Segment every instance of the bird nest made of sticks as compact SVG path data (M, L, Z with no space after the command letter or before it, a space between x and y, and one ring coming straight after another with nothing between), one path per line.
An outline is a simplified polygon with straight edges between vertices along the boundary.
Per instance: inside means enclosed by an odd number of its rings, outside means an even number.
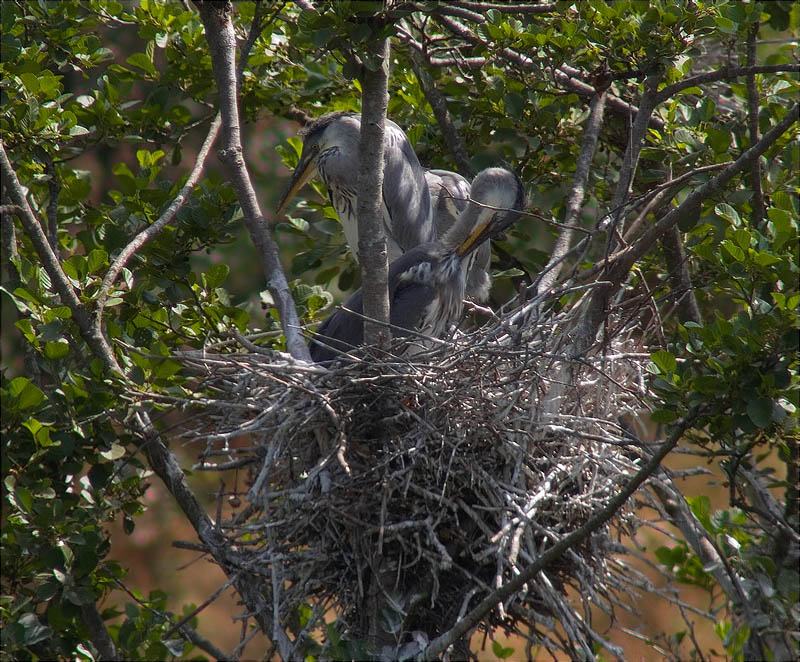
M247 476L243 508L221 523L231 542L272 581L264 584L279 621L297 646L312 640L334 610L338 628L350 637L395 646L395 651L441 634L484 597L524 569L547 548L577 528L620 491L620 487L639 467L641 450L621 424L621 417L642 411L647 393L640 329L626 324L607 334L602 350L570 359L565 357L572 312L562 312L512 330L501 322L455 337L411 358L355 359L326 369L278 358L272 353L241 349L230 353L185 355L182 360L203 377L197 388L212 396L195 403L185 434L203 444L198 469L239 467ZM511 598L498 604L480 625L489 633L498 627L523 633L533 645L590 652L601 636L591 628L591 608L613 610L615 592L625 590L623 573L610 561L621 537L637 525L632 509L623 509L608 523L548 567Z

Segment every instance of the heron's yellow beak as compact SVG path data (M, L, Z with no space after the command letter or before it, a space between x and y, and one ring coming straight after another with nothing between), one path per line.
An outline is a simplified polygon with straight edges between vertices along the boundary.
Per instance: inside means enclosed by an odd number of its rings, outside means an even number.
M311 152L302 156L300 161L296 167L286 191L280 200L276 212L276 216L281 216L287 205L297 193L316 173L316 167L314 159L315 153Z
M489 213L485 215L485 219L482 218L480 223L477 224L465 241L460 244L456 250L456 254L460 257L463 257L479 246L484 240L488 236L492 233L494 224L495 214L488 209Z

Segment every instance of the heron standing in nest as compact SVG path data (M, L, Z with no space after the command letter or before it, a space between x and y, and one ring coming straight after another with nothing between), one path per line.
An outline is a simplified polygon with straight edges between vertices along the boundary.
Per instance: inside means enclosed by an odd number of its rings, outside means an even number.
M382 208L388 255L390 263L418 245L435 240L446 232L466 206L470 188L469 182L459 174L443 170L427 170L422 167L406 135L398 125L387 119L385 128L383 202ZM290 201L304 185L318 174L327 188L331 202L342 224L346 239L354 256L358 259L357 187L361 118L359 114L348 112L335 112L320 117L301 131L303 150L286 191L278 204L277 215L282 214ZM489 246L482 246L478 252L470 255L468 269L467 295L479 302L487 301L490 287L489 269L491 254Z
M471 255L487 240L499 234L515 222L524 206L524 192L521 182L513 173L501 168L489 168L479 173L471 184L471 198L457 220L440 239L413 248L391 263L388 278L390 321L395 335L406 335L410 331L437 338L442 337L461 317ZM321 325L310 348L312 358L317 362L328 362L340 354L363 344L363 299L360 289Z

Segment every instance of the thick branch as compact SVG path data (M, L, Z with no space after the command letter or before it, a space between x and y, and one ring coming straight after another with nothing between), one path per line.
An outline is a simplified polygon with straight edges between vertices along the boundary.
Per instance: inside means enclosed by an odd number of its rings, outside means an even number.
M564 222L565 226L561 231L556 241L550 257L537 286L537 292L543 292L549 289L556 280L564 264L564 257L570 248L574 233L573 226L578 223L587 186L592 163L603 124L607 93L603 91L596 94L592 99L590 106L590 112L585 128L572 186L568 195Z
M746 78L747 84L748 128L751 145L757 144L759 137L759 96L755 73L749 73ZM753 227L758 228L762 225L764 217L764 200L761 183L761 168L760 159L756 159L751 165L750 176L753 195L751 203L752 209L752 216L751 223ZM747 49L747 67L754 67L756 60L756 41L759 29L759 23L755 22L748 34Z
M230 3L198 2L197 6L204 25L219 95L220 112L222 117L223 147L219 153L220 159L226 167L244 215L245 224L261 257L268 287L280 315L288 351L295 358L311 362L308 349L302 336L300 323L292 296L279 258L277 246L272 238L256 197L243 155L238 108L235 55L235 35L230 16L232 9Z
M489 2L480 2L465 0L456 0L451 4L478 12L484 12L492 9L503 13L526 14L537 14L550 13L556 10L557 4L553 3L529 4L513 2L513 3L504 4Z
M99 660L118 660L117 651L100 614L95 603L81 605L80 609L83 622L89 632L90 640L100 655Z
M456 129L449 111L446 98L437 88L432 78L425 68L420 53L413 49L409 49L409 54L413 70L432 109L446 144L457 166L462 174L468 178L472 178L475 173L471 165L467 150L461 137Z
M699 414L698 410L692 410L678 425L647 462L606 506L597 512L580 527L557 542L517 575L485 598L451 629L432 641L421 656L426 660L435 660L452 644L478 624L499 603L507 599L568 550L581 542L611 519L633 493L655 472L660 468L661 462L678 443L683 434L693 423Z
M368 320L364 321L364 338L367 345L386 346L391 338L390 332L385 325L389 321L388 272L388 257L383 215L384 134L388 95L389 39L372 42L368 47L370 52L366 60L380 65L374 70L365 65L362 70L362 91L361 134L359 148L359 165L357 191L358 246L362 275L363 308L365 316L384 324L375 324Z

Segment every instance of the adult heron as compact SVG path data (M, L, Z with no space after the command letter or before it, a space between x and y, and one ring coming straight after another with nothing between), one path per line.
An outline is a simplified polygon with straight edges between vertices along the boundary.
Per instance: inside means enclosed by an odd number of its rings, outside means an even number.
M422 167L406 135L398 125L387 119L385 131L384 162L383 213L389 261L393 261L412 248L444 234L465 207L470 188L468 180L456 173L443 170L427 170ZM346 239L354 256L358 259L357 200L357 180L359 165L360 115L352 112L335 112L322 116L301 130L303 150L286 191L278 204L277 215L282 214L289 202L306 183L318 174L327 187L331 203L342 223ZM480 248L473 258L467 285L467 295L482 303L488 298L490 280L488 272L491 253L488 245Z
M339 216L350 249L358 260L357 183L359 166L360 114L348 112L334 112L322 116L302 130L303 150L288 187L278 205L277 214L281 214L294 195L318 173L327 187L332 205ZM387 118L385 128L383 204L383 216L389 261L396 259L405 252L421 244L435 239L430 196L423 169L406 135L398 125Z
M485 241L500 233L516 221L524 204L524 192L521 182L513 173L501 168L489 168L479 173L472 182L471 199L456 221L440 239L413 248L390 264L388 282L390 306L390 320L395 335L404 335L413 330L432 337L441 337L459 320L463 307L469 259ZM363 344L363 297L359 289L320 326L310 346L311 356L317 362L329 362L341 353Z

